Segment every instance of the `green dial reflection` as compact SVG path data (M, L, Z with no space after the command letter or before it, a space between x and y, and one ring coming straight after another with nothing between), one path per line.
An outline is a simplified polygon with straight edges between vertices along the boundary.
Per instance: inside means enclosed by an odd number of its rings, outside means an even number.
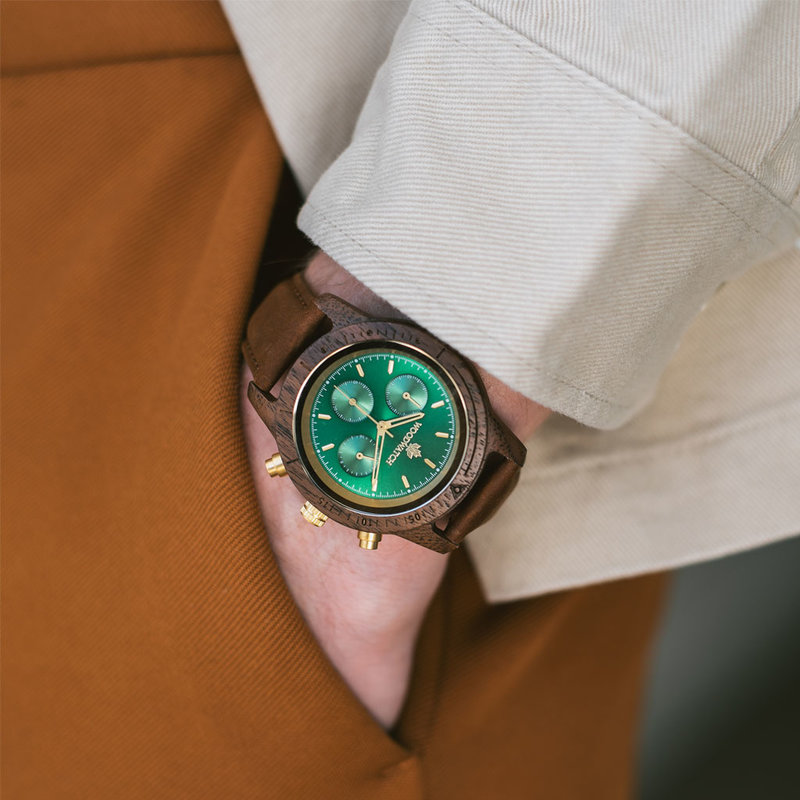
M349 351L322 368L302 398L298 412L301 455L315 481L339 499L356 507L392 509L423 502L439 490L453 473L461 454L464 418L459 394L446 374L421 354L389 344Z

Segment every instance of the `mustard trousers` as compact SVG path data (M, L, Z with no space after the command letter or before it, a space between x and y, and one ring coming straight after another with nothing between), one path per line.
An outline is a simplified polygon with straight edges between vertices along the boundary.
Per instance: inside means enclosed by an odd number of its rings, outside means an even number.
M306 628L276 568L251 484L238 408L239 346L284 160L224 17L211 2L7 2L2 4L3 516L4 551L3 780L7 800L67 798L327 798L368 799L617 798L629 796L643 673L665 579L655 575L496 606L485 604L466 555L457 554L424 622L407 706L395 731L385 733L351 694Z

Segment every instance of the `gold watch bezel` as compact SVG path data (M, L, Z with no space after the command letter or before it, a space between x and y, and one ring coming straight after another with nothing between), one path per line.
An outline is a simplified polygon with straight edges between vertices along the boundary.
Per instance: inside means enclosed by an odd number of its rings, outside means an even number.
M293 432L295 448L308 477L333 499L356 513L365 511L386 516L395 516L414 511L434 500L447 486L460 469L466 450L466 442L469 436L469 425L464 398L457 384L444 365L424 350L404 342L379 340L370 342L360 342L344 346L331 353L312 369L300 387L293 408ZM360 350L378 350L411 354L436 372L456 401L456 421L458 436L457 446L449 464L436 477L433 481L416 492L404 496L399 503L396 498L383 499L366 497L349 491L338 483L321 466L318 472L311 463L312 457L318 462L310 437L310 403L306 403L306 399L315 395L327 372L352 357L352 353Z

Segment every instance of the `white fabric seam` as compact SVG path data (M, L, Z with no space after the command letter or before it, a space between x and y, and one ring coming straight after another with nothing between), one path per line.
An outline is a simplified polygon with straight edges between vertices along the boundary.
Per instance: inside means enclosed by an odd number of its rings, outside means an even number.
M589 391L579 386L566 377L549 371L531 362L527 356L511 348L508 343L499 339L490 331L483 328L476 321L470 320L471 325L492 341L510 350L524 364L534 371L568 387L586 397L614 409L628 411L633 408L635 404L619 402ZM322 224L337 231L346 237L360 249L385 266L399 274L396 265L391 265L381 256L365 245L349 232L330 218L325 212L310 201L306 200L305 206L313 212ZM774 244L770 238L760 233L731 211L733 216L752 230ZM453 313L459 316L459 310L449 305L446 300L440 298L440 302ZM694 187L712 200L716 200L713 196L704 191ZM725 208L730 211L725 204L717 200Z
M757 228L727 204L655 158L640 148L636 148L633 152L652 163L663 171L689 186L721 207L745 226L756 235L764 239L774 247L778 249L781 245L773 240L767 233ZM687 148L692 152L702 157L714 167L734 178L738 183L750 183L743 180L743 176L736 176L721 167L714 160L703 154L696 148L689 147L687 143L681 140L681 136L674 135L676 131L684 133L680 128L669 123L671 130L662 130L639 114L632 114L638 119L648 124L661 134L666 134L670 141ZM416 13L408 12L411 16L435 30L444 37L462 46L476 55L481 56L466 43ZM548 106L557 109L582 122L580 115L576 113L575 109L563 104L553 102L547 98L546 102ZM632 115L631 111L620 104L627 115ZM794 211L790 207L788 210L794 218ZM589 87L596 93L596 87ZM786 208L780 210L785 213ZM608 87L613 91L613 87Z
M474 17L476 23L486 27L493 27L508 40L512 46L529 55L533 55L540 51L554 61L553 67L570 79L580 83L608 102L621 108L628 113L634 113L639 119L655 129L665 129L680 139L688 140L682 144L725 173L737 180L746 182L784 213L788 213L794 219L798 216L793 208L769 189L749 172L694 137L682 128L600 78L555 53L543 45L528 38L465 0L444 0L456 9L469 14ZM408 14L474 53L480 56L470 45L458 39L429 19L409 10ZM630 108L626 104L646 112L648 116L644 116ZM606 91L601 93L595 83L601 85ZM575 74L565 69L565 65L579 74ZM528 46L522 44L514 39L522 39Z
M768 234L757 228L727 204L707 191L692 182L677 172L655 158L640 148L636 148L634 152L675 178L689 186L721 207L745 226L756 235L764 239L776 248L780 247L779 243L775 242ZM651 121L638 114L632 114L638 119L648 124L661 134L667 134L671 141L690 150L694 153L700 155L715 168L719 169L741 183L745 183L742 176L736 176L722 168L706 155L705 156L695 148L690 148L685 142L681 141L681 137L675 135L675 130L688 136L685 132L670 123L672 130L661 130ZM435 30L444 37L460 45L479 56L477 52L466 43L431 22L427 19L413 12L408 12L411 16ZM545 100L549 106L564 112L570 116L580 119L575 109L563 104L553 102L549 100ZM632 111L619 104L629 116ZM595 87L588 87L598 94ZM794 216L793 210L789 208L790 213ZM613 87L607 87L614 91ZM565 74L563 70L558 70Z
M490 588L479 573L479 579L484 596L489 598L489 603L493 605L544 596L557 592L579 589L590 586L671 571L696 564L714 560L779 542L800 535L800 530L793 528L783 530L757 543L716 543L712 546L674 559L664 559L644 567L631 566L617 567L594 577L576 579L572 578L561 578L555 581L542 581L533 593L527 584L519 582L504 586L503 591L489 591Z
M479 569L477 570L484 594L492 604L545 595L550 593L661 572L715 559L780 541L800 534L800 528L783 526L778 530L774 530L762 539L755 541L715 541L710 544L704 543L700 548L676 557L660 557L643 565L641 557L636 564L614 565L611 569L584 577L588 571L581 569L566 576L562 573L555 579L537 581L535 592L531 590L530 581L518 580L503 584L502 590L492 590L491 581L487 582ZM748 438L761 428L769 429L767 421L760 419L759 423L738 431L731 436L734 441L739 435ZM714 442L705 442L702 450L726 441L722 438ZM468 537L466 543L468 550L470 541Z
M759 428L772 421L781 421L795 416L800 417L800 398L791 398L790 400L773 407L762 413L750 413L731 422L712 425L702 431L686 434L673 441L662 441L649 443L635 450L617 451L610 455L588 456L581 459L576 459L567 464L555 464L534 471L537 480L557 479L573 473L586 472L607 467L651 459L660 455L678 453L701 448L715 443L724 437L740 435Z
M395 265L390 265L385 259L358 240L352 234L330 219L326 213L312 203L307 200L305 206L315 214L322 225L334 229L346 237L359 248L378 261L384 266L391 269L397 274L401 274ZM535 371L561 383L591 399L614 408L628 410L631 406L621 404L590 392L578 386L561 376L549 372L530 362L526 356L516 353L517 357L525 364ZM507 348L509 343L500 340L491 332L483 328L473 320L470 321L471 326L493 341ZM439 302L460 318L459 310L451 305L445 300L440 299Z

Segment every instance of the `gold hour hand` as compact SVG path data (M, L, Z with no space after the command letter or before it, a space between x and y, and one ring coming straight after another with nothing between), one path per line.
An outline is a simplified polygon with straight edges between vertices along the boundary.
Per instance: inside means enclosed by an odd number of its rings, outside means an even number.
M387 428L392 428L396 426L419 420L425 416L425 414L421 412L417 412L389 420L385 423Z

